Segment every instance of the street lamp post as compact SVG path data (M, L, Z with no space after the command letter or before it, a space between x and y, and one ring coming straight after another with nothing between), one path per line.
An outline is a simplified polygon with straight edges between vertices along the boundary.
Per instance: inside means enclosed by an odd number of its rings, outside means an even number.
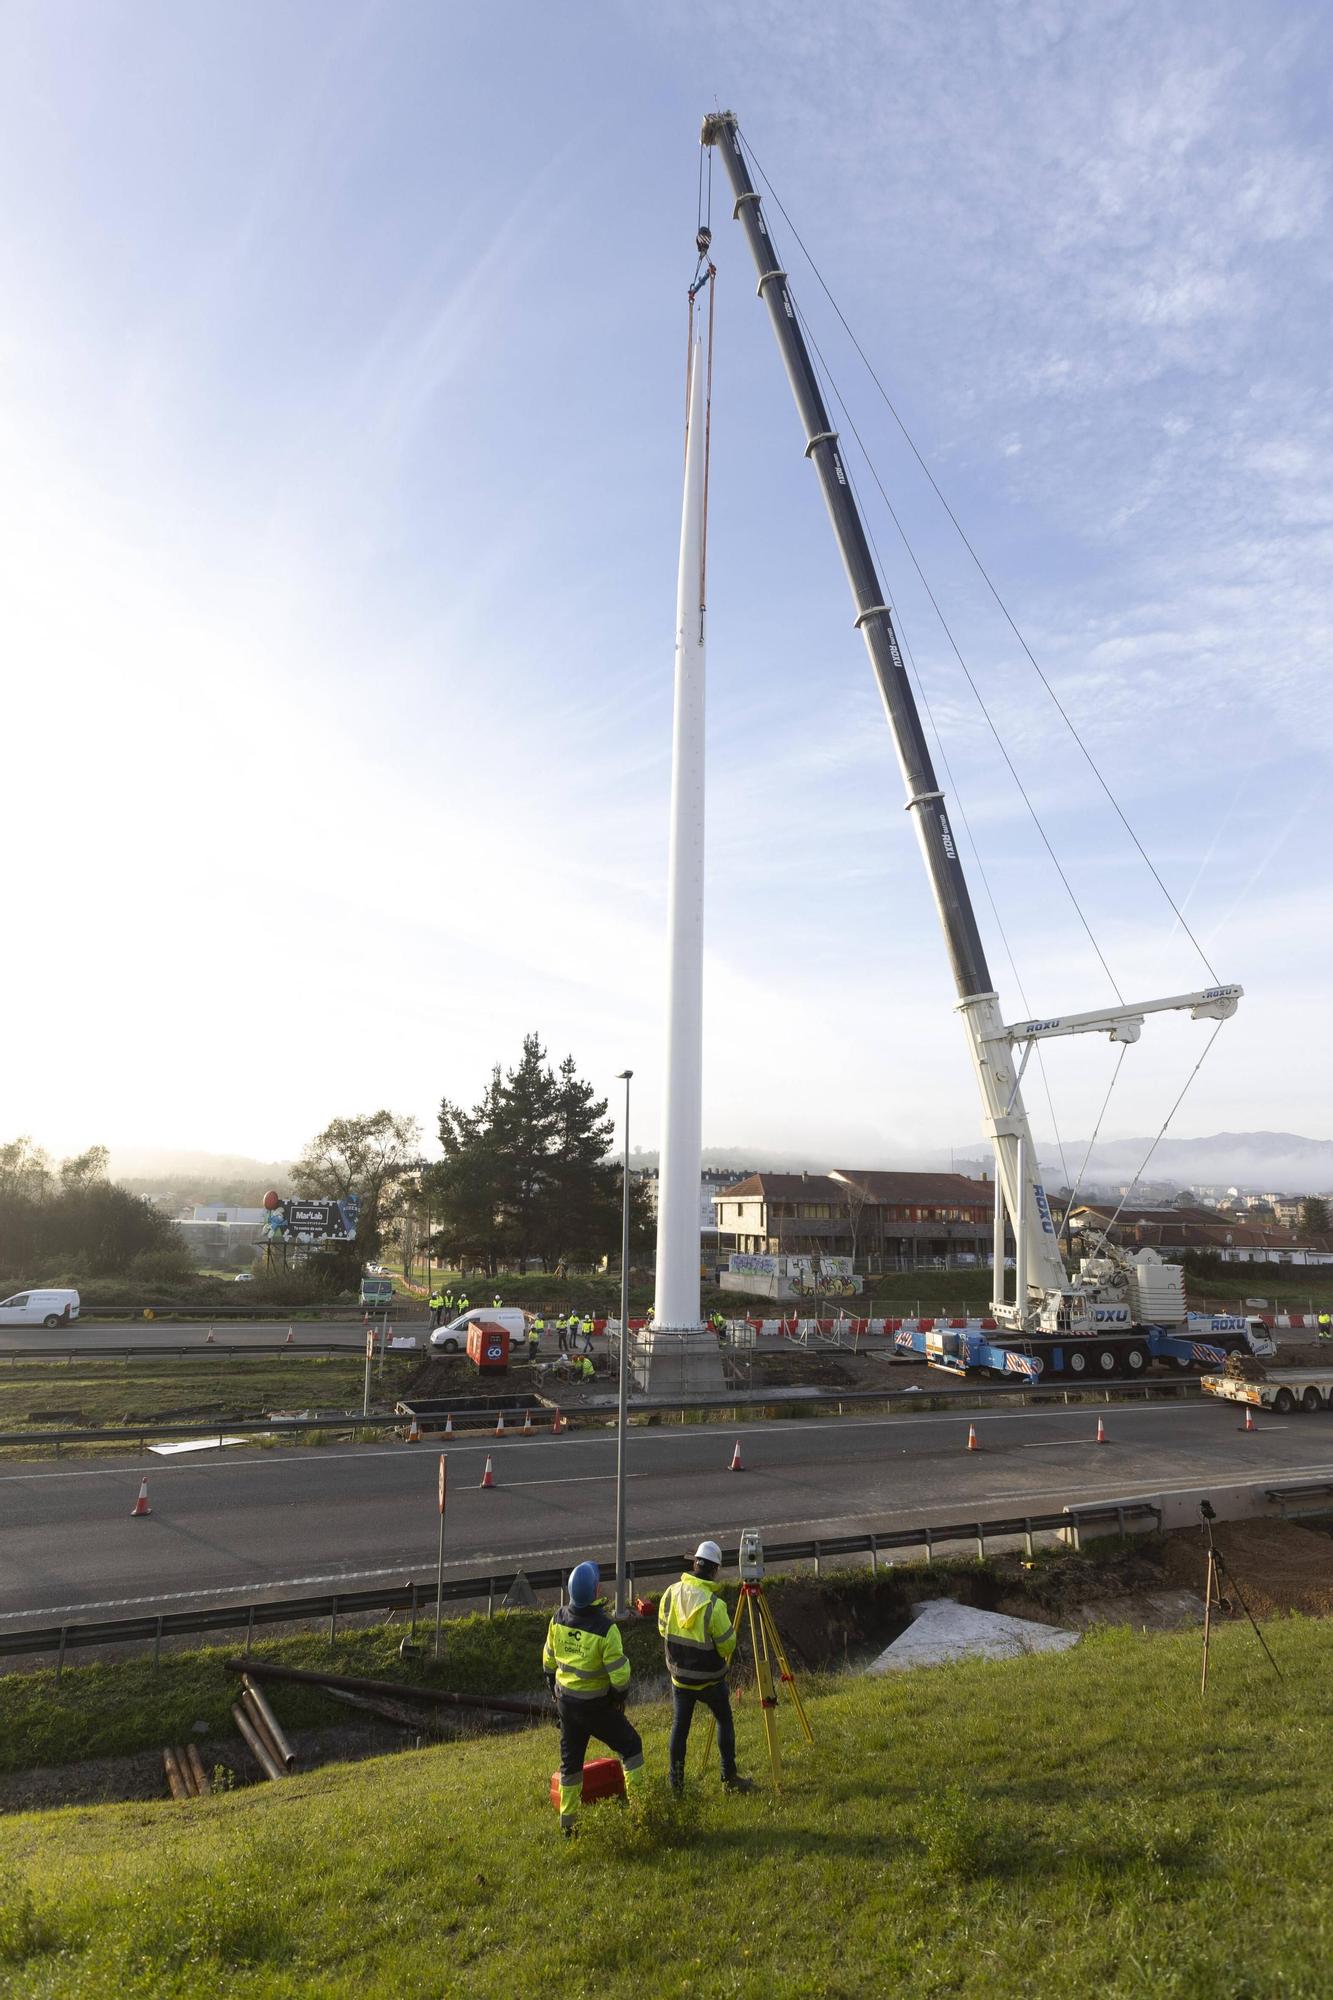
M622 1245L615 1515L615 1616L620 1619L628 1615L628 1595L626 1585L626 1461L628 1393L630 1197L629 1138L630 1081L634 1072L628 1069L617 1076L625 1085L623 1144Z

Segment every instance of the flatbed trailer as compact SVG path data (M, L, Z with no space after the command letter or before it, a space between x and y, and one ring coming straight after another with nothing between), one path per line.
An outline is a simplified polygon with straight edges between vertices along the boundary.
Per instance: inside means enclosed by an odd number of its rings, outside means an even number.
M1204 1377L1201 1386L1205 1394L1285 1415L1298 1409L1312 1413L1324 1408L1333 1408L1333 1368L1318 1369L1288 1367L1272 1373L1266 1380L1248 1380L1221 1374L1211 1374Z
M922 1357L931 1367L960 1376L972 1374L1027 1377L1057 1376L1071 1380L1141 1375L1155 1364L1181 1371L1221 1369L1229 1352L1272 1354L1275 1348L1265 1328L1241 1315L1194 1316L1182 1327L1171 1329L1153 1326L1117 1325L1092 1335L1014 1337L995 1327L901 1326L892 1334L896 1353Z

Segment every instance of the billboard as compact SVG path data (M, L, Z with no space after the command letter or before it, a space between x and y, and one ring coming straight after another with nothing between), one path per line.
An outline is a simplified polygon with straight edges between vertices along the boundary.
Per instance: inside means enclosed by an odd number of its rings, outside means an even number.
M354 1240L359 1220L360 1196L350 1195L341 1198L319 1199L290 1198L269 1209L264 1233L271 1241L309 1245L331 1243L349 1243Z

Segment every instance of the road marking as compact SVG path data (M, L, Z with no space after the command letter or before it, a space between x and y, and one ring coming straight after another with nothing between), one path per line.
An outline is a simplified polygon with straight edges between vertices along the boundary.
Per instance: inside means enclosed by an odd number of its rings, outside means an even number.
M149 1597L93 1601L64 1606L0 1612L1 1630L12 1630L19 1621L55 1622L100 1611L190 1602L205 1598L232 1598L243 1606L264 1601L263 1594L320 1585L332 1590L343 1584L420 1576L430 1559L428 1551L415 1563L363 1571L324 1573L295 1578L262 1580L248 1584L228 1584ZM1076 1495L1108 1505L1131 1505L1168 1494L1241 1490L1257 1483L1252 1478L1224 1481L1194 1479L1153 1485L1145 1492L1119 1493L1103 1484L1062 1485L1016 1494L999 1493L928 1503L923 1512L964 1514L986 1508L1012 1509L1010 1518L1021 1520L1024 1512L1045 1512L1031 1503L1055 1499L1065 1504ZM810 1531L823 1528L834 1531L848 1523L877 1521L885 1534L920 1527L935 1530L946 1525L962 1531L951 1540L971 1541L973 1532L967 1519L933 1523L919 1514L881 1508L811 1518L808 1511L792 1519L764 1522L764 1532L770 1535L790 1529L804 1529L811 1540L818 1538ZM568 1560L567 1547L512 1552L504 1551L471 1555L445 1563L446 1574L483 1572L487 1563L517 1569L546 1558ZM1320 1474L1333 1480L1333 1465L1282 1467L1282 1477ZM639 1556L670 1546L678 1537L668 1533L639 1544ZM514 1484L537 1485L566 1482L531 1481ZM428 1600L429 1582L423 1582L423 1604ZM993 1540L1013 1540L1014 1536L999 1536Z
M796 1419L767 1424L745 1424L741 1434L749 1440L770 1436L810 1435L830 1431L870 1431L887 1428L919 1429L943 1424L1068 1421L1068 1411L1022 1410L901 1414L878 1418L842 1418L823 1421ZM496 1450L525 1450L615 1447L614 1431L601 1436L571 1432L561 1438L543 1437L495 1440L489 1436L474 1443L452 1438L445 1447L451 1452L478 1454ZM153 1478L185 1473L213 1475L246 1467L316 1469L319 1461L329 1462L325 1453L311 1454L273 1450L247 1460L230 1459L216 1464L164 1465L153 1468ZM727 1424L704 1427L693 1425L647 1431L637 1427L631 1434L635 1448L652 1443L668 1443L675 1447L699 1443L702 1429L726 1432ZM56 1479L122 1477L130 1467L125 1465L0 1475L0 1484ZM415 1460L403 1456L402 1444L386 1444L374 1447L330 1448L340 1465L356 1459L387 1458L409 1465ZM1114 1406L1122 1415L1162 1417L1214 1412L1213 1405ZM429 1447L443 1442L443 1433L426 1433L421 1442Z

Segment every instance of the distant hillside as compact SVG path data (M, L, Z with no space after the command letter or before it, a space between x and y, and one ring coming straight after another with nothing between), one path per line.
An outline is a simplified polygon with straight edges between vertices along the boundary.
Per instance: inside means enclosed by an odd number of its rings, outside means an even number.
M1292 1193L1321 1192L1333 1188L1333 1141L1277 1132L1223 1133L1201 1138L1164 1138L1155 1151L1148 1169L1150 1179L1233 1186L1252 1192L1269 1191ZM1147 1136L1097 1143L1087 1171L1090 1180L1121 1180L1135 1173L1152 1143ZM1064 1154L1071 1163L1082 1158L1087 1140L1066 1140ZM1052 1178L1051 1162L1059 1157L1053 1144L1039 1143L1048 1178Z
M137 1195L177 1199L181 1204L219 1202L241 1206L256 1206L269 1188L291 1194L291 1162L267 1162L242 1156L193 1151L174 1152L166 1149L112 1148L108 1168L112 1179Z

